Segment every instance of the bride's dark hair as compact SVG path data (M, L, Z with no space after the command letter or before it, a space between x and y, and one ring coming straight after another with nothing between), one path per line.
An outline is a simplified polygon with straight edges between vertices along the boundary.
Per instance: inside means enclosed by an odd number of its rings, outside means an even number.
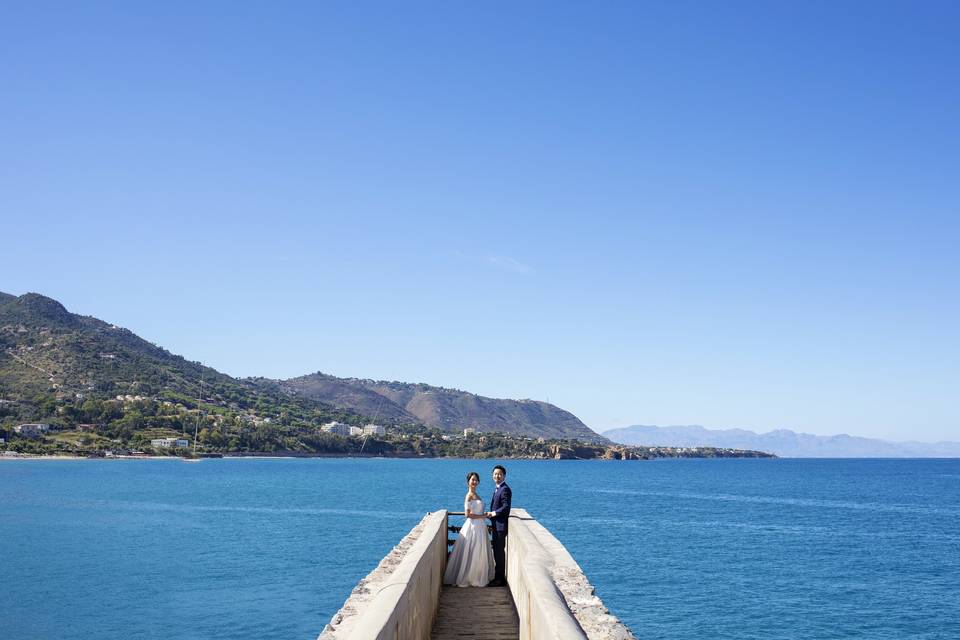
M470 471L466 476L466 480L469 484L471 477L476 476L479 483L480 477L478 473L474 471Z

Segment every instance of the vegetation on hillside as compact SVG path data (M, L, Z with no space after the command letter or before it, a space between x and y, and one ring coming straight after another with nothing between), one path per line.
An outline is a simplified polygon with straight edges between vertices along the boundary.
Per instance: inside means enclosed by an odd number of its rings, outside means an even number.
M563 438L545 439L521 433L504 434L498 429L483 429L484 433L460 437L455 430L475 424L445 424L446 430L425 426L404 413L376 420L390 429L386 436L360 438L339 436L322 431L321 426L332 421L360 427L372 421L368 414L328 404L279 382L260 378L239 380L173 354L125 330L93 318L71 314L56 301L34 293L16 297L0 293L0 437L5 440L0 449L21 453L86 455L99 453L139 451L167 455L189 454L194 448L203 453L274 453L295 454L566 458L638 458L674 454L670 452L611 446L609 442L591 444ZM15 432L15 426L27 423L49 424L49 432L30 437ZM151 447L151 439L176 438L189 440L189 449ZM546 410L567 413L544 403L516 401L517 406L540 417ZM505 403L457 392L449 397L470 403ZM438 388L425 388L414 391L436 393Z

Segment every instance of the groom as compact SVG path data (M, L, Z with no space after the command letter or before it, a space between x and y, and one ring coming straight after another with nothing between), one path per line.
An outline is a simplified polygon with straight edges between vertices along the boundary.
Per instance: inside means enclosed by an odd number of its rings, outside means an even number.
M496 487L491 503L491 510L484 515L492 521L492 541L495 565L495 578L486 586L502 586L506 585L505 572L505 551L506 537L508 533L508 523L511 505L512 493L510 488L505 482L506 470L502 465L494 466L492 477Z

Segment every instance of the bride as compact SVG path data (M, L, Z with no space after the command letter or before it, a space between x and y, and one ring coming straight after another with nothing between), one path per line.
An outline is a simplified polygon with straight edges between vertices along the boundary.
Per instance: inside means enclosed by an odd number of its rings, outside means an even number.
M464 510L466 518L449 556L443 582L448 585L480 587L484 587L494 578L494 558L491 544L488 538L483 502L475 491L481 480L476 472L469 472L466 478L468 490L465 497Z

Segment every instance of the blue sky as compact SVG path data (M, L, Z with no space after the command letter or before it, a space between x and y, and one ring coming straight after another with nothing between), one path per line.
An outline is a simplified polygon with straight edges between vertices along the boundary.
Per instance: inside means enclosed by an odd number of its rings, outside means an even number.
M337 375L426 382L498 397L549 399L599 430L633 424L689 424L925 440L960 439L960 257L960 82L960 7L950 2L386 3L28 3L6 6L0 26L0 247L0 291L37 291L230 374L288 377L319 370Z

